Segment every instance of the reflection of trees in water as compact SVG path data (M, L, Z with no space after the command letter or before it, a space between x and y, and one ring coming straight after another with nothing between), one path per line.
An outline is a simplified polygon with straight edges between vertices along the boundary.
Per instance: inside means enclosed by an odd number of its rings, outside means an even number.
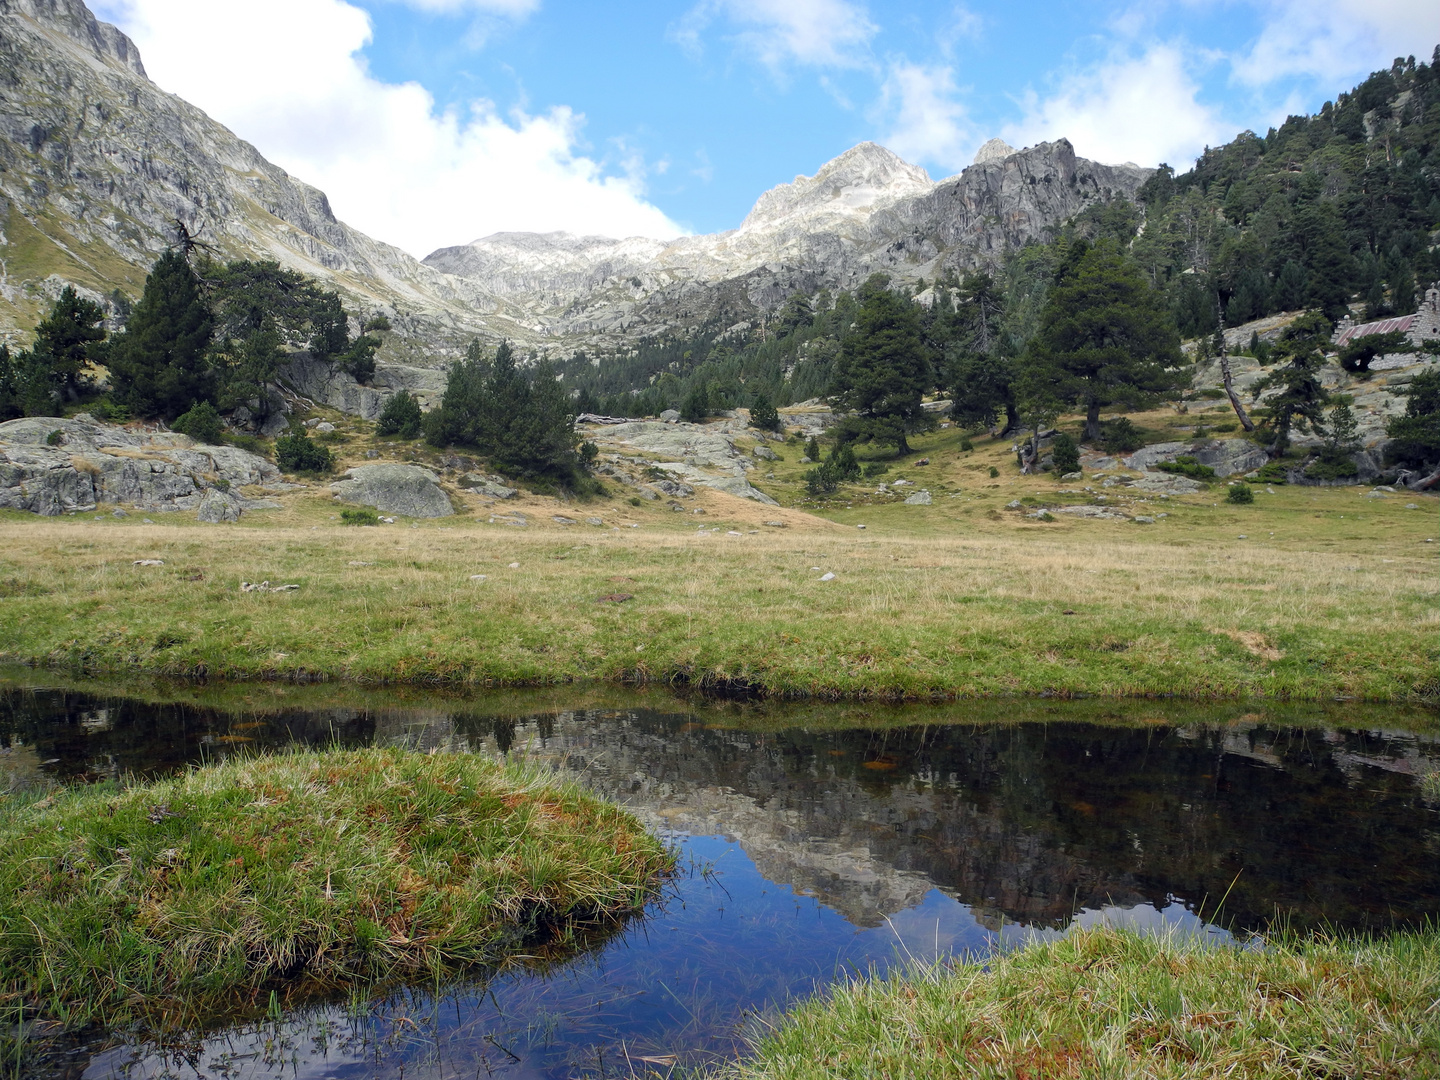
M1421 804L1413 774L1438 756L1436 740L1381 732L1249 727L1133 728L1055 724L978 728L944 726L835 733L756 733L698 728L679 717L631 712L620 716L562 715L548 736L525 724L497 735L483 718L453 717L453 730L469 743L537 754L584 774L590 784L676 828L733 834L774 878L816 894L860 925L872 925L934 883L966 903L1013 922L1061 928L1078 908L1146 901L1162 908L1176 897L1211 914L1228 890L1222 920L1247 928L1264 926L1280 911L1299 925L1382 927L1440 914L1440 815Z
M1248 726L1112 727L1096 724L939 725L836 732L761 733L701 727L691 717L657 712L548 713L524 720L415 709L221 713L182 704L155 705L51 690L0 694L0 741L25 744L56 778L155 774L244 750L378 741L412 747L531 754L583 775L586 782L672 828L740 837L751 857L775 879L817 896L858 925L876 925L886 914L912 905L933 883L990 918L1060 928L1079 907L1146 901L1162 907L1174 896L1210 912L1229 889L1225 913L1241 927L1259 927L1281 909L1302 925L1383 926L1440 914L1440 815L1419 801L1413 774L1440 756L1435 739L1390 733Z

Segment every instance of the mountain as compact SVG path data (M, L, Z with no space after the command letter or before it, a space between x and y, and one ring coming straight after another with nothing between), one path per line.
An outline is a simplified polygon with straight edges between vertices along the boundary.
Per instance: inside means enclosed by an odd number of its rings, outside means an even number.
M431 253L423 262L489 294L523 304L532 327L549 335L682 332L697 325L744 321L774 310L792 293L852 288L878 270L904 282L1000 262L1008 251L1040 238L1086 208L1118 197L1133 198L1154 171L1131 165L1109 166L1080 159L1066 139L1015 151L996 140L987 143L975 165L937 184L922 170L875 143L861 143L823 166L813 177L800 176L763 194L737 230L664 242L637 238L621 240L565 234L502 233Z
M506 232L435 252L422 262L339 221L323 192L291 176L205 113L150 82L136 46L118 28L99 22L80 0L0 0L0 335L23 338L65 283L74 284L123 313L120 294L134 299L155 256L174 241L177 218L227 258L268 258L305 272L340 290L358 311L384 310L395 327L380 360L434 367L457 354L471 337L510 338L543 351L568 351L604 337L611 343L761 319L796 291L851 288L878 269L905 281L997 260L1095 203L1136 193L1151 171L1086 161L1064 140L1016 151L993 139L974 166L940 183L877 144L863 142L819 169L764 193L737 230L670 241Z
M174 240L177 217L227 257L272 258L328 282L364 309L385 309L409 339L432 345L486 331L487 299L391 246L374 240L337 220L324 193L288 175L208 115L150 82L135 44L113 26L99 22L80 0L0 0L0 313L0 330L32 327L40 311L67 281L104 295L117 288L134 299L155 256Z

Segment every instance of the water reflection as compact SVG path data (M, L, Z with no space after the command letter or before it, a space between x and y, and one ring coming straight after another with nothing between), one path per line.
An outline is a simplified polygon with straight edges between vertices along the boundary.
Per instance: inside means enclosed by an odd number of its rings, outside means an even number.
M745 1022L852 971L979 950L1103 919L1219 937L1266 927L1278 916L1301 927L1386 928L1440 917L1440 810L1422 800L1416 775L1440 765L1440 739L1398 730L1285 726L1256 717L1225 724L1111 726L1091 723L938 724L838 731L715 726L688 714L645 709L565 710L498 718L479 709L343 709L236 714L47 691L0 695L0 764L17 784L39 775L70 779L165 772L184 764L293 743L392 744L423 750L507 754L545 763L626 804L682 846L686 868L662 902L592 952L545 973L517 967L454 987L392 992L371 1002L319 1004L162 1053L119 1044L92 1056L83 1075L496 1075L516 1076L625 1075L732 1056L742 1047Z

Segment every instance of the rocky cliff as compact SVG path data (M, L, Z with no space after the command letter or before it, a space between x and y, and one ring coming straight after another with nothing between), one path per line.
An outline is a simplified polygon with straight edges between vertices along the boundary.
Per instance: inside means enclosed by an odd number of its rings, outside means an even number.
M763 318L795 292L852 287L877 270L907 281L994 262L1098 200L1134 193L1150 172L1134 166L1103 166L1081 159L1065 139L1017 151L993 141L972 167L939 183L879 145L863 142L816 171L764 193L737 230L676 240L506 233L436 252L421 262L338 221L324 193L285 173L205 113L150 82L134 44L117 28L97 21L81 0L0 0L0 335L21 336L66 282L104 300L115 288L134 298L155 256L174 240L177 219L229 257L273 258L339 288L361 311L384 310L395 327L381 361L432 367L444 365L474 334L490 341L505 336L541 350L570 350L592 339L653 335L721 320L726 325Z
M337 220L324 193L290 176L206 114L150 82L134 44L115 27L97 21L80 0L0 0L0 332L33 326L37 313L67 281L102 297L116 287L135 298L154 257L175 239L174 222L179 218L227 257L272 258L341 288L361 310L388 310L401 338L434 345L486 331L486 297Z
M862 143L823 166L812 178L803 176L763 194L737 230L670 241L506 232L430 254L424 263L524 308L522 319L536 331L554 335L680 331L702 321L743 321L768 314L796 291L851 288L878 270L904 282L1000 262L1003 256L1098 201L1134 194L1152 172L1135 166L1105 166L1079 158L1065 139L1017 151L993 141L974 166L935 184L923 171L874 143Z

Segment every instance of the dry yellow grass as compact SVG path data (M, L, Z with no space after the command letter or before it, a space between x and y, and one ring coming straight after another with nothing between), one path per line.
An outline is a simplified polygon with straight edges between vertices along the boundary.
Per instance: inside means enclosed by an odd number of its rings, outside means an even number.
M315 493L237 527L0 517L0 656L114 672L142 670L245 678L314 675L375 681L529 684L585 679L748 683L777 693L899 697L1045 692L1129 695L1415 698L1436 694L1437 586L1432 547L1418 549L1408 525L1389 543L1381 530L1366 538L1371 550L1324 550L1321 531L1292 541L1237 542L1228 523L1179 525L1167 533L1119 522L1068 522L1052 526L933 517L922 535L899 535L896 506L872 510L866 533L801 513L705 494L703 518L608 502L564 511L575 518L602 513L605 527L552 525L541 500L528 500L535 524L524 530L468 518L377 528L342 528L330 522L335 506ZM300 584L292 594L239 593L240 581ZM1294 492L1297 507L1308 512L1310 493ZM136 559L163 559L164 567L135 567Z

